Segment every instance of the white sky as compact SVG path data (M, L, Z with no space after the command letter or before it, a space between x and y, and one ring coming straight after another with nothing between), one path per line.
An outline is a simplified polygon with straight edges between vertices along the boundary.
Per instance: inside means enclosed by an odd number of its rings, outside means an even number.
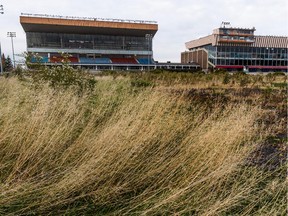
M26 51L26 37L19 20L20 13L30 13L69 16L129 19L146 20L157 21L159 30L154 38L154 59L160 61L165 61L180 62L180 53L185 50L185 42L204 36L211 34L213 29L220 27L221 21L228 21L234 27L256 28L256 35L267 35L288 36L288 0L184 0L32 0L0 0L0 4L4 6L4 14L0 16L0 38L3 54L12 56L12 50L11 39L7 37L7 32L16 32L17 37L14 40L14 48L16 54L20 54Z

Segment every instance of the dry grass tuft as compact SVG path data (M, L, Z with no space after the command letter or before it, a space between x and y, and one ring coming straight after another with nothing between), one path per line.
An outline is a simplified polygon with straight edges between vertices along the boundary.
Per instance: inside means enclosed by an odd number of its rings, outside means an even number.
M129 79L99 79L93 94L79 96L72 90L56 91L46 86L37 90L13 78L9 79L0 79L0 214L14 215L43 214L126 215L284 215L286 206L285 197L286 193L284 167L268 171L252 165L247 165L247 159L251 154L266 138L272 130L260 120L264 112L260 107L241 103L213 104L212 108L206 104L180 94L172 94L159 87L131 88Z

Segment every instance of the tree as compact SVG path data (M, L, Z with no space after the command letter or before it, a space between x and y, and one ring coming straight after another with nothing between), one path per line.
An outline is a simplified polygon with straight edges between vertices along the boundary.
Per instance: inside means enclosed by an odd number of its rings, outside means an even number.
M7 72L12 70L13 68L13 66L11 58L10 58L8 55L6 59L4 52L2 55L2 61L3 71L6 71Z
M4 71L6 71L7 72L12 70L13 68L13 66L11 58L10 59L9 54L5 60L4 59L4 63L3 67Z

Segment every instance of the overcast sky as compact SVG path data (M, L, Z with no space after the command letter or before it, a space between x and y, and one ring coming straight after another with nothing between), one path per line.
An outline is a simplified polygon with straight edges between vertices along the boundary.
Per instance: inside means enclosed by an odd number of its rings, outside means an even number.
M158 22L158 31L154 38L154 59L160 61L167 61L180 62L180 53L185 50L185 42L204 36L211 34L213 29L220 27L222 21L228 21L234 27L256 28L256 35L267 35L288 36L288 0L190 0L0 0L0 4L4 6L4 14L0 16L0 39L2 47L2 52L11 56L12 50L11 39L7 37L7 32L16 32L17 37L14 40L14 48L16 54L20 54L26 51L26 38L25 33L20 24L19 17L22 13L47 14L52 15L106 18L125 19L150 20Z

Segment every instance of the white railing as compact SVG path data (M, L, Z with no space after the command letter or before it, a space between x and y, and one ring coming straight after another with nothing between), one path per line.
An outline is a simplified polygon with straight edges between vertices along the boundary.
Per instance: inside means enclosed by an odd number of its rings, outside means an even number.
M104 18L85 17L69 16L52 15L44 14L37 14L21 13L21 16L30 17L48 18L61 19L81 20L96 21L116 22L127 23L132 23L149 24L157 24L157 22L155 21L137 20L122 19Z

